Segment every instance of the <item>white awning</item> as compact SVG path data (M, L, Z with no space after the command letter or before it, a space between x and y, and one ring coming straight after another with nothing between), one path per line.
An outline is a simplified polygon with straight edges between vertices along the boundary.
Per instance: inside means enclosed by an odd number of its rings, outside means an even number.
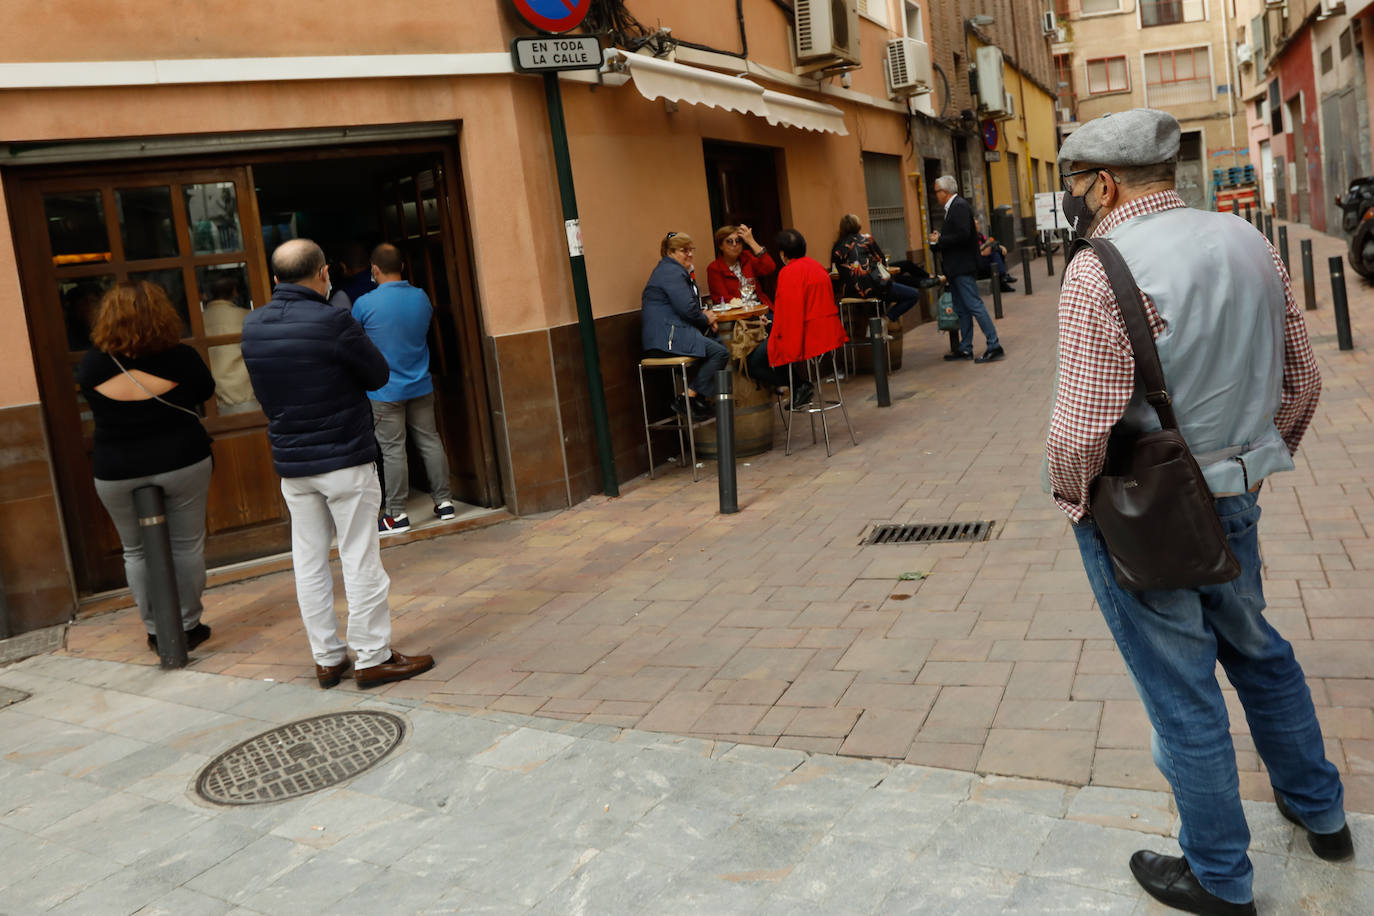
M763 87L741 77L722 74L640 54L618 52L617 59L626 62L636 89L645 98L651 100L662 98L670 101L704 105L767 117Z
M704 105L752 114L764 118L771 124L847 135L842 111L834 106L770 90L744 78L615 49L606 49L607 64L628 70L638 91L645 98Z
M763 95L768 111L765 116L770 124L789 126L807 130L826 131L845 136L848 132L844 124L843 113L840 109L827 104L770 90L764 90Z

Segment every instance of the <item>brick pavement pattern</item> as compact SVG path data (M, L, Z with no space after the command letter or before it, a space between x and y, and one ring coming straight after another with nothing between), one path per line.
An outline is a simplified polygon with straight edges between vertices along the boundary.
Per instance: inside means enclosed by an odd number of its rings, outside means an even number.
M1150 758L1147 720L1090 592L1067 522L1040 488L1039 469L1051 402L1058 282L1036 261L1035 294L1007 293L1000 329L1010 355L996 364L944 363L946 338L927 325L908 331L890 409L877 409L868 375L844 383L859 446L803 447L786 458L780 448L739 465L740 514L721 517L710 472L694 485L684 470L632 481L617 499L594 498L565 511L387 549L383 558L393 580L394 642L402 651L432 651L439 664L423 676L378 692L460 710L515 713L740 743L1114 788L1166 790ZM1330 756L1345 776L1348 808L1374 813L1374 538L1374 366L1369 357L1374 290L1346 272L1356 350L1338 352L1325 259L1344 252L1343 241L1290 225L1296 295L1302 300L1299 242L1313 239L1319 308L1306 316L1326 387L1294 472L1273 477L1262 498L1261 538L1270 619L1291 640L1308 675ZM205 616L216 635L195 653L194 670L307 684L314 678L288 572L207 591ZM129 611L84 619L69 631L69 654L153 665L135 615ZM991 540L972 544L860 546L871 524L948 521L995 521ZM1266 801L1269 788L1232 690L1227 691L1245 798Z

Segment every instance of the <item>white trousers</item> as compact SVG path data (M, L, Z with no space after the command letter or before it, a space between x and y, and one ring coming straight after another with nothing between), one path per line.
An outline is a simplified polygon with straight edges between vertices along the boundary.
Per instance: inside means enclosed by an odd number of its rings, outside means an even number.
M370 463L311 476L282 479L281 489L291 515L293 564L298 603L315 662L329 667L344 661L350 645L356 654L356 668L363 669L386 662L390 656L391 625L388 598L390 581L380 561L378 522L380 491L375 465ZM347 644L339 638L334 608L333 580L329 564L331 539L336 533L348 609Z

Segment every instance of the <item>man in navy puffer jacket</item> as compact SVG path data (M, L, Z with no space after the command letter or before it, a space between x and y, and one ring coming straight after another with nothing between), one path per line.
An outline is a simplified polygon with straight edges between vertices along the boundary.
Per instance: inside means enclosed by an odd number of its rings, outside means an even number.
M348 646L356 655L355 680L362 689L408 678L434 667L430 655L405 656L390 649L389 578L381 564L376 520L380 503L372 413L365 392L383 386L390 376L387 362L348 311L328 305L329 280L325 255L318 245L306 238L285 242L272 254L271 267L277 283L271 303L252 311L243 321L242 354L258 400L266 416L274 464L282 479L282 492L292 517L292 552L298 603L315 661L317 678L323 688L336 686L349 666ZM349 611L346 643L339 638L333 607L333 585L329 565L330 540L336 534Z

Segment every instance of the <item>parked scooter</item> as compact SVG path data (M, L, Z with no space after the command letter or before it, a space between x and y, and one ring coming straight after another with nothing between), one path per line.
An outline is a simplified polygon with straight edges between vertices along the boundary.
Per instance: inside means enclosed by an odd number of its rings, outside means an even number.
M1352 268L1365 279L1374 280L1374 176L1366 176L1352 181L1345 195L1336 197L1336 204L1342 208L1342 228L1351 238L1349 246L1348 260Z

